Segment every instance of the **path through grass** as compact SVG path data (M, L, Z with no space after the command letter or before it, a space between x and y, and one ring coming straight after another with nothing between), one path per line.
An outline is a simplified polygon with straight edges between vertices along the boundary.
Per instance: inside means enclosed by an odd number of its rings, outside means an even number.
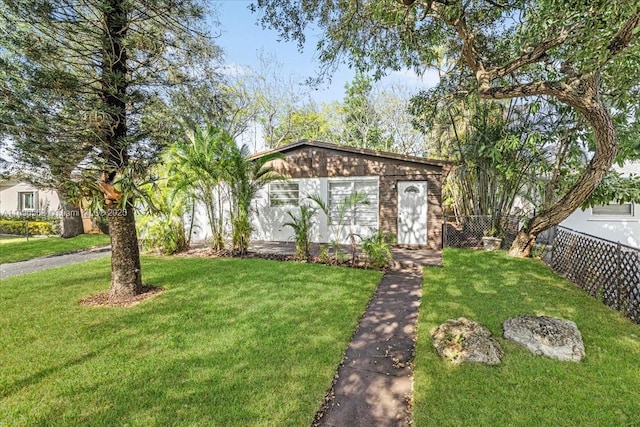
M422 303L420 312L415 375L414 419L417 426L640 426L640 328L552 272L537 260L508 258L503 252L445 250L443 269L425 268ZM567 318L576 322L582 333L587 357L580 363L560 362L533 355L527 350L502 338L502 321L521 314L536 314ZM461 316L467 317L488 327L500 342L506 354L503 364L495 367L466 364L456 367L449 366L438 357L430 342L429 330L446 320Z
M64 239L60 237L50 237L42 238L38 237L24 238L20 238L4 237L0 238L0 263L8 263L20 261L57 254L62 254L109 244L109 236L100 234L84 234L72 238Z
M91 308L78 305L79 299L105 290L109 280L109 259L104 259L0 281L0 425L63 425L105 425L296 426L309 425L328 387L360 317L379 280L381 273L317 265L256 260L143 257L144 282L166 288L165 292L132 308Z

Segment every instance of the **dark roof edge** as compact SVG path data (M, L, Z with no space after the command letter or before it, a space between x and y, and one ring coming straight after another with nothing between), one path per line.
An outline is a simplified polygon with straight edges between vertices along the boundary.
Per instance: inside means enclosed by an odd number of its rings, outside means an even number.
M424 157L412 156L388 152L379 151L370 149L359 148L341 145L320 141L303 139L298 141L283 145L274 149L264 151L256 153L250 156L251 159L259 158L268 154L279 152L282 153L296 149L303 146L317 147L357 154L372 156L416 163L438 166L445 168L452 166L453 162L442 160L429 159Z

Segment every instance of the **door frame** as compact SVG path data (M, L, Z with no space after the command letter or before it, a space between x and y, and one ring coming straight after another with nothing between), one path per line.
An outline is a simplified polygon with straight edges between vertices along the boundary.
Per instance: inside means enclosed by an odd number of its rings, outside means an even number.
M396 182L397 215L396 213L397 235L397 242L399 245L422 246L428 245L428 181L424 180L400 180ZM404 191L401 186L407 183L407 187L412 184L424 184L424 216L421 218L424 222L424 228L425 232L424 237L424 242L413 243L409 242L404 242L400 240L401 234L401 222L402 218L401 215L400 200Z

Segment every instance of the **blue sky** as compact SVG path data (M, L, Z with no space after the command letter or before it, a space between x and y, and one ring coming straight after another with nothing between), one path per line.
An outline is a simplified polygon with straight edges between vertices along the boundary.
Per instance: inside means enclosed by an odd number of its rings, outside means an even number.
M276 31L265 29L257 24L258 16L247 9L251 1L247 0L217 0L215 4L221 25L221 33L215 42L225 50L225 62L231 66L258 68L260 51L267 55L274 56L277 61L283 64L283 73L287 76L293 76L302 83L307 77L314 77L320 65L315 59L315 46L319 35L306 34L307 42L303 52L299 52L296 42L278 41L279 37ZM341 66L334 75L331 82L325 83L312 92L312 98L318 102L341 101L344 96L344 85L352 79L355 73L346 66ZM424 79L418 78L413 72L395 73L387 77L381 81L379 85L386 86L396 82L401 82L418 87L432 86L434 82L435 73L427 73Z

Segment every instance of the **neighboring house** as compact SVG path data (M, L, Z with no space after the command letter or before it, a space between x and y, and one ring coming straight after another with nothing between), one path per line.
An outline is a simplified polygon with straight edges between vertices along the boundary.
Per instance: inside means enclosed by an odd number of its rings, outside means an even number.
M579 208L564 221L560 225L573 230L626 245L640 248L640 204L628 203L620 204L613 202L607 205L597 206L583 210ZM631 174L640 176L640 162L628 162L622 167L612 167L617 171L626 176Z
M0 181L0 214L12 216L49 216L62 218L62 209L58 195L55 191L38 189L30 184L10 179ZM83 226L85 233L92 233L99 232L99 229L92 217L85 216L83 211Z
M10 180L5 181L0 181L0 213L10 215L29 214L42 215L60 210L59 198L55 192L46 190L40 190L27 183Z
M326 217L319 209L312 232L313 242L348 241L349 232L359 236L358 242L379 230L394 235L397 239L398 244L441 249L443 213L442 204L442 186L450 166L448 162L337 145L324 142L301 140L252 157L258 158L268 153L277 152L283 154L283 159L271 162L273 167L286 179L272 182L261 190L254 201L254 239L269 241L293 241L293 229L283 224L290 221L287 211L297 215L301 204L316 205L307 196L317 195L323 199L335 214L335 207L348 195L356 191L366 194L369 203L358 207L347 215L341 236L334 236L335 228L330 227ZM335 224L338 218L332 216Z

